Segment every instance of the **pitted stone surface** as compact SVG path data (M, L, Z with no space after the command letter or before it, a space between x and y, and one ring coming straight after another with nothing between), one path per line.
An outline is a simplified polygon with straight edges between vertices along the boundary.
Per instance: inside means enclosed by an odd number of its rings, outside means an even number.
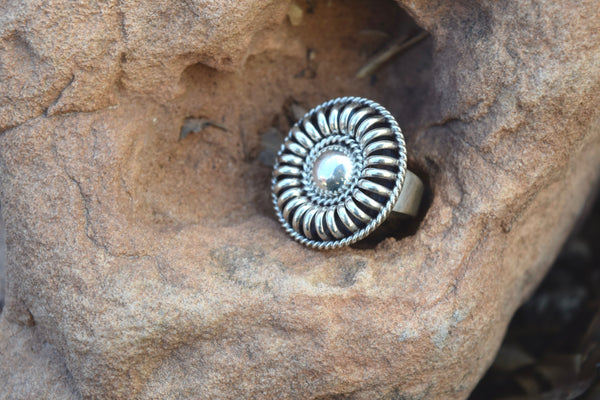
M88 4L54 0L0 4L0 205L6 228L7 250L5 305L0 317L0 399L55 398L337 399L465 399L491 362L513 312L543 277L596 184L600 167L600 12L595 1L448 2L436 0L398 1L432 37L392 62L370 80L355 80L354 74L383 43L415 28L411 20L393 2L294 2L304 10L298 25L289 24L287 2L259 0ZM274 218L269 199L270 168L257 161L263 131L290 128L284 110L291 99L308 109L330 98L347 95L369 97L393 111L406 135L410 169L425 177L431 192L416 232L327 253L306 249L290 240ZM225 127L208 126L180 140L180 128L187 118L205 118Z

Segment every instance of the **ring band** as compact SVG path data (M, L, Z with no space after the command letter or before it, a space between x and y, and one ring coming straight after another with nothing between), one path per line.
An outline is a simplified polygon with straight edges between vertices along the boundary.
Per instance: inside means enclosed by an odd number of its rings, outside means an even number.
M403 214L408 215L413 217L417 215L421 201L424 189L421 179L415 174L409 170L406 170L404 181L399 198L392 209L392 211Z
M279 221L292 238L305 245L319 249L332 249L352 244L366 237L382 224L392 211L412 216L417 214L423 191L423 184L417 176L406 169L406 148L401 130L393 116L382 106L370 100L357 97L345 97L328 101L311 110L292 127L280 150L273 170L272 187L272 198Z

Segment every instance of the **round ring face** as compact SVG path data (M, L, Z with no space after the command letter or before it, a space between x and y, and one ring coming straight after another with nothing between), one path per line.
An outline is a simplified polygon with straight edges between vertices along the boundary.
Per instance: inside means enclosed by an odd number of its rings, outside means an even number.
M356 97L345 97L329 101L313 109L292 127L279 153L274 169L272 183L272 197L279 220L289 234L296 240L308 246L321 249L330 249L345 246L361 240L368 235L386 219L398 199L406 171L406 152L404 138L396 121L386 109L373 101Z

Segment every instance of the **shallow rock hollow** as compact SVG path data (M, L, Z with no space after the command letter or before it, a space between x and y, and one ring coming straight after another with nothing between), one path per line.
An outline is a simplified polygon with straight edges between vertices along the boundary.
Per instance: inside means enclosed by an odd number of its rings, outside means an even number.
M544 0L503 3L491 1L323 1L294 3L293 25L288 16L289 2L255 0L242 3L216 1L79 4L60 0L0 4L0 201L7 242L6 287L0 325L0 398L25 398L368 399L465 399L494 358L512 313L541 280L596 186L600 167L600 11L593 0L557 4ZM343 94L369 97L391 109L406 134L410 168L424 178L429 189L418 222L389 237L323 253L302 247L288 238L275 219L269 196L270 169L259 161L262 134L289 129L291 103L306 109ZM362 81L354 76L372 54L399 36L414 34L420 27L432 35ZM189 118L213 122L182 138L181 129Z

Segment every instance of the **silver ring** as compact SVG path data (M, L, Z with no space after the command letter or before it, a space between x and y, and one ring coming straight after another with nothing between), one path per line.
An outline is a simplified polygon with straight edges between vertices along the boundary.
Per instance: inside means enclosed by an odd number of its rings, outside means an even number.
M384 107L370 100L357 97L344 97L331 100L318 106L310 111L292 127L281 148L274 166L272 182L272 198L279 221L292 238L305 245L319 249L331 249L349 245L365 238L384 222L392 211L412 216L417 214L423 191L422 181L406 168L406 151L404 137L395 119Z

